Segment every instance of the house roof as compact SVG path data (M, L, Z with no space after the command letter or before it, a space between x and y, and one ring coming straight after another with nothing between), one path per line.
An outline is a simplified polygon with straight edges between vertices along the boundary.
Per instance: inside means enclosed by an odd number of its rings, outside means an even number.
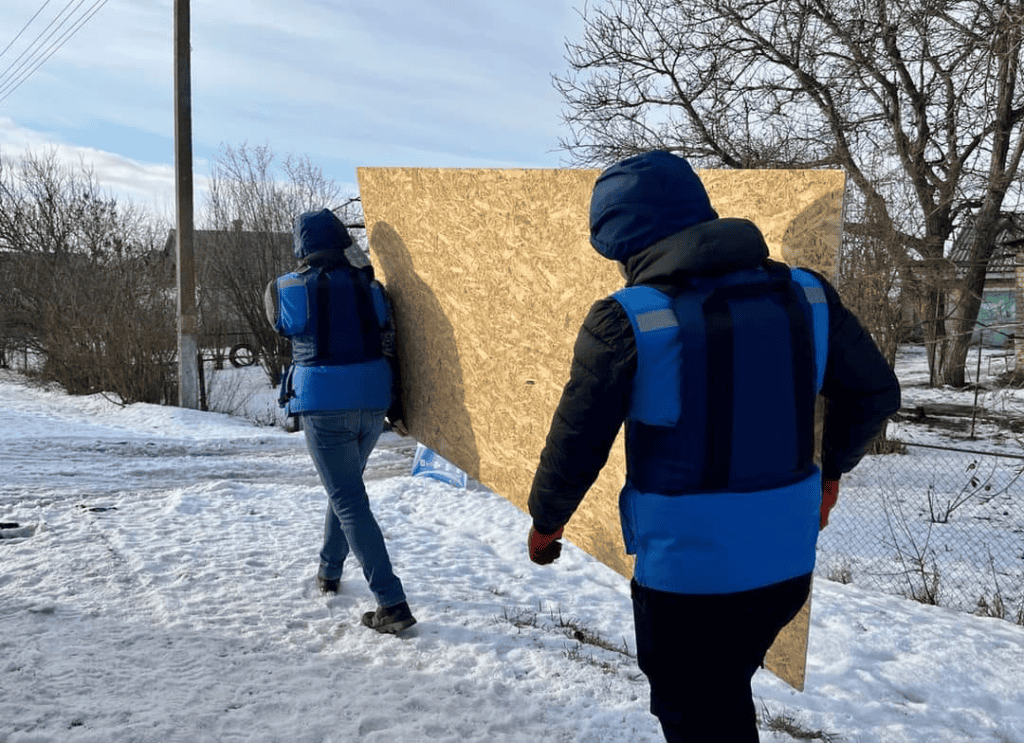
M291 233L285 232L275 232L271 233L236 229L230 230L194 230L193 237L195 245L218 246L231 246L244 245L268 239L281 248L285 254L291 257L292 239ZM173 227L169 231L165 246L165 252L173 257L175 249L176 231Z
M1017 265L1018 252L1024 253L1024 213L1010 216L1010 224L1001 231L996 239L996 246L988 265L988 273L1013 273ZM948 258L955 263L958 268L965 268L969 263L970 251L974 241L975 232L973 220L969 220L954 241Z

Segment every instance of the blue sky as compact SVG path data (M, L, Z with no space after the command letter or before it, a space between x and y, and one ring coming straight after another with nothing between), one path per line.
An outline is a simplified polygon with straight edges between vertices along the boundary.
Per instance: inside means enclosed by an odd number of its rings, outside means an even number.
M561 101L550 75L565 72L564 41L578 38L581 24L574 0L287 0L191 0L193 140L197 189L221 145L267 145L278 154L306 155L330 177L354 192L356 166L477 167L557 167L565 165L565 155L559 151ZM0 57L0 148L6 156L58 147L62 158L91 165L103 187L173 212L174 174L173 0L6 0L0 19L0 50L14 42ZM96 14L57 48L49 59L19 83L34 50L46 49L93 9ZM45 44L42 40L63 18L68 23Z

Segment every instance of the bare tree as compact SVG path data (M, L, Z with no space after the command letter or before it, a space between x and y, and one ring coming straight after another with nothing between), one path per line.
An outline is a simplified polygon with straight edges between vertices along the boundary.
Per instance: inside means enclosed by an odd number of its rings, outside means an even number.
M56 381L72 393L109 392L126 402L164 402L174 382L171 370L175 349L171 266L158 247L162 227L150 214L105 195L90 169L67 167L52 152L42 155L27 154L17 162L0 156L0 273L6 290L0 294L0 313L5 343L15 343L37 362L28 370L47 381Z
M706 167L748 168L843 167L863 201L862 221L848 224L847 231L898 246L900 280L923 282L926 342L932 350L931 383L963 384L967 347L979 307L986 269L1005 213L1006 199L1020 200L1020 168L1024 147L1024 87L1020 75L1024 4L1019 0L613 0L585 8L582 41L567 43L568 74L554 80L566 103L565 118L572 135L561 144L579 164L604 165L618 158L655 147L680 152ZM977 237L951 329L945 323L951 311L943 284L928 279L944 275L945 248L968 214L974 222ZM912 209L893 208L893 188L912 195Z
M197 256L202 307L206 305L205 321L216 294L222 293L234 315L256 343L258 356L272 384L276 385L289 362L290 352L287 341L278 336L266 321L263 300L264 289L270 280L296 266L291 247L291 231L294 218L304 211L350 205L340 195L340 188L306 157L287 156L280 158L267 146L223 146L214 164L210 186L207 223L218 236L205 242L207 254ZM345 221L347 213L338 215Z

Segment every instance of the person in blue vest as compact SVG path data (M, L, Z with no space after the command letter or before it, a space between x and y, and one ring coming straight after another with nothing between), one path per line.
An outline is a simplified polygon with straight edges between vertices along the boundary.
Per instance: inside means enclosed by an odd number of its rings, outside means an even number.
M338 593L344 564L350 552L354 555L377 602L377 608L362 615L362 624L383 633L396 633L415 624L402 583L394 571L380 528L372 512L362 476L369 457L383 429L386 417L397 431L404 433L392 306L382 285L374 279L373 268L353 243L347 229L330 209L298 215L293 228L294 253L301 263L297 270L270 281L265 296L268 317L276 330L291 341L292 364L282 383L281 403L289 415L299 416L311 457L329 497L317 581L321 593ZM348 256L358 254L364 265L356 267Z
M853 468L900 403L899 383L873 341L824 276L771 261L761 231L749 220L718 217L699 178L685 159L661 150L625 159L604 171L594 185L590 210L591 243L602 256L619 262L627 287L593 305L577 337L569 379L555 413L529 495L529 557L547 565L560 555L562 531L602 468L622 423L626 426L627 479L619 500L625 549L636 556L632 592L638 664L650 682L650 704L668 741L758 741L750 682L778 633L796 614L809 596L817 536L836 500L840 476ZM814 463L814 413L817 394L827 399L820 469Z

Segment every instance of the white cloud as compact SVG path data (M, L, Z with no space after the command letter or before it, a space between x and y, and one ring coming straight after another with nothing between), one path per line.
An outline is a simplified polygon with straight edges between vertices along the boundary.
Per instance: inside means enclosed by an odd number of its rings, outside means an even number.
M119 198L141 206L153 208L158 214L173 215L175 200L175 171L173 165L141 162L118 154L65 142L59 135L21 127L8 118L0 117L0 151L6 159L17 159L27 154L41 154L53 152L59 161L73 168L85 167L93 172L101 188ZM206 177L195 177L195 189L198 195L206 186Z
M345 0L294 0L290 2L191 0L192 124L196 156L197 210L202 206L199 186L219 145L268 144L276 153L306 156L339 184L354 184L357 165L402 165L432 167L556 167L560 103L549 76L562 68L562 41L576 23L570 1L520 0L515 3L482 3L469 0ZM135 201L156 202L173 211L173 0L108 0L99 13L4 102L3 115L9 117L0 136L0 146L16 149L59 146L64 157L91 161L104 184L129 195ZM38 0L8 0L0 17L0 50L40 8ZM9 60L0 56L0 74Z

